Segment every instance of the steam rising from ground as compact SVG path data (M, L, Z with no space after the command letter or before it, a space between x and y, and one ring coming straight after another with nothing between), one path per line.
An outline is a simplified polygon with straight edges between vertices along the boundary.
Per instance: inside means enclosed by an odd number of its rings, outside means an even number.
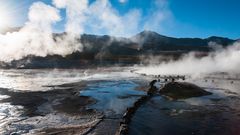
M0 35L0 49L1 47L0 61L4 61L8 62L14 60L20 59L28 55L45 56L49 54L51 55L53 54L66 55L75 51L80 51L80 45L75 43L76 33L69 33L61 39L59 38L55 40L52 34L53 33L52 29L52 25L57 22L61 20L61 17L59 13L59 10L54 7L45 4L41 2L36 2L29 8L28 21L23 28L21 28L19 32L8 33L5 35Z
M176 61L164 62L158 65L152 65L145 67L137 68L139 69L135 72L156 75L189 75L193 76L218 72L239 73L240 61L240 43L238 42L237 42L232 45L228 47L225 49L219 49L214 52L210 53L207 57L198 58L193 54L195 53L191 53L185 56L181 59Z
M73 52L82 50L82 45L80 42L80 35L85 32L85 27L93 33L99 33L104 32L112 35L125 36L136 34L140 29L140 22L144 21L143 27L153 29L158 27L162 20L170 15L171 13L168 9L166 0L155 0L154 5L152 10L154 11L151 15L147 17L147 20L142 19L141 11L138 9L133 9L122 15L115 9L108 0L95 0L91 4L89 0L53 0L51 5L47 5L42 2L36 2L30 7L28 15L28 21L23 28L21 28L19 32L8 33L4 35L0 34L0 46L1 50L0 57L0 61L10 62L11 61L20 59L29 55L44 56L56 54L64 56ZM238 72L238 68L240 65L240 43L235 43L235 44L225 49L220 48L215 52L211 53L209 56L201 58L196 58L193 52L187 55L180 60L163 63L159 65L153 65L139 69L137 72L151 74L185 74L192 75L216 72ZM52 25L57 23L62 20L60 13L61 8L66 10L66 18L65 30L66 34L59 36L54 36L53 34ZM128 1L119 1L123 3Z
M28 15L28 20L25 24L18 32L8 33L4 35L0 34L0 46L1 50L0 57L0 61L9 62L13 60L17 60L25 57L29 55L41 56L44 57L48 55L58 54L64 56L73 52L82 51L82 45L80 42L81 34L84 33L86 28L93 33L102 34L100 33L110 34L116 36L127 36L135 34L145 28L149 22L147 21L153 21L158 25L162 20L162 15L159 16L161 10L152 11L151 9L151 13L154 12L155 17L153 18L157 20L144 20L141 13L141 9L132 9L124 14L120 14L111 4L108 0L98 0L90 2L90 0L52 0L52 5L48 5L42 2L36 2L30 7ZM51 33L53 33L52 26L62 20L60 13L62 9L66 11L66 15L65 34L60 36L56 36ZM165 4L165 0L156 0L154 8L161 6L158 8L163 8ZM121 0L120 3L126 3L126 0L123 1ZM144 23L143 27L140 27L140 23Z

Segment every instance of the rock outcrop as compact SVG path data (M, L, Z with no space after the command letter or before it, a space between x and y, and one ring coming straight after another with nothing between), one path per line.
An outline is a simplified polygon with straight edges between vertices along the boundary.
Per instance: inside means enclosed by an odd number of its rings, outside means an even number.
M196 85L190 83L184 82L170 82L166 84L165 85L162 89L160 89L159 93L173 99L184 99L188 98L195 97L203 96L212 94L211 92L205 91L205 90L201 88Z

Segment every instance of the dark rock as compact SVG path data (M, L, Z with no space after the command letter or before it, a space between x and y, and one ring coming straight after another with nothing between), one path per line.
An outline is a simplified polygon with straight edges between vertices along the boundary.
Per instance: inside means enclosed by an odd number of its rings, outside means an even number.
M151 81L149 85L150 85L150 87L147 93L149 94L147 95L152 95L157 91L157 87L153 85L158 81L156 80L152 80L154 81Z
M153 87L154 85L157 81L158 80L154 80L149 83L150 87Z
M170 82L168 83L161 89L159 93L163 95L167 96L174 99L183 99L187 98L203 96L213 94L209 92L208 92L201 88L193 84L184 82Z
M86 114L91 114L95 113L95 110L91 109L87 109L86 106L92 104L94 104L96 101L93 99L89 97L85 96L76 96L72 97L67 97L61 101L59 101L60 103L61 104L53 105L53 109L57 110L58 112L62 112L64 113L76 115L77 114L83 114L84 116L84 114L88 115Z

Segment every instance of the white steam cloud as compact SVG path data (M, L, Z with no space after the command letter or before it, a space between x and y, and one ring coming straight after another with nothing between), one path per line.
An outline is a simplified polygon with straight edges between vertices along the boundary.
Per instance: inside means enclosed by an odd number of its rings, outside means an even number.
M118 13L118 11L113 8L111 4L108 0L97 0L89 7L88 16L89 17L87 23L86 21L86 26L93 28L91 29L93 33L100 33L102 32L107 33L111 35L124 36L129 36L134 34L138 32L140 19L141 18L141 14L139 10L135 9L132 10L122 16ZM90 24L91 26L88 25Z
M86 19L86 15L85 15L88 8L88 0L53 0L53 4L58 8L66 8L67 16L67 22L65 26L65 31L68 33L70 33L78 35L84 32L84 28L83 25Z
M0 34L0 46L1 50L0 57L0 61L8 62L13 60L17 60L29 55L43 56L57 54L62 55L66 55L75 51L80 51L79 44L75 44L75 37L70 33L63 37L64 40L59 38L54 40L52 33L53 33L52 29L52 25L57 22L61 20L61 17L59 13L59 10L54 7L45 4L41 2L35 2L29 9L28 17L28 21L23 28L21 28L19 32L8 33L4 35Z
M186 75L195 76L203 74L213 73L218 72L239 73L240 61L240 43L238 42L237 42L232 45L228 47L225 49L221 49L211 53L208 56L200 58L195 57L194 53L191 53L187 55L180 60L161 63L160 65L150 65L152 66L137 68L139 69L135 72L142 73L143 73L151 75L177 75L175 74L182 75Z
M0 57L0 61L9 62L13 60L17 60L25 57L29 55L42 56L52 55L56 54L64 56L73 52L82 51L82 46L80 42L81 34L86 33L86 29L92 33L99 34L108 34L116 36L129 36L137 33L144 29L145 25L147 27L149 22L145 20L141 13L141 9L132 9L125 13L121 13L113 7L109 0L97 0L90 3L90 0L52 0L52 5L48 5L41 2L36 2L30 7L28 15L28 20L22 28L18 32L14 32L5 34L0 34L0 46L1 50ZM53 36L53 24L57 23L62 20L60 13L62 9L66 9L66 17L65 32L67 33L60 36ZM164 0L155 0L155 10L150 12L153 13L155 19L159 18L160 21L163 18L159 14L160 10L156 10L164 7L160 4L157 3ZM158 24L160 22L157 20L152 20L154 24ZM126 0L122 1L119 2L126 2ZM150 19L152 17L146 17Z
M148 15L145 21L144 25L144 29L147 30L163 31L163 26L164 28L163 23L166 21L171 21L172 19L172 14L170 10L169 11L168 1L166 0L155 0L153 5L151 9L150 10L150 15ZM172 22L168 22L168 26L169 24L170 23Z
M144 29L156 30L161 31L162 22L171 16L171 12L168 8L167 0L155 0L148 16L142 16L140 9L132 9L122 15L115 9L108 0L96 0L90 3L90 0L52 0L53 6L45 4L42 2L36 2L30 7L28 15L28 20L25 24L19 31L5 34L0 34L0 46L1 50L0 57L0 61L10 62L11 61L20 59L29 55L42 56L52 55L56 54L64 56L73 52L82 50L82 46L80 42L81 34L85 32L85 28L92 33L100 34L101 33L105 33L117 36L130 36ZM138 73L157 74L183 74L192 75L216 72L239 72L238 68L240 67L240 43L238 42L227 48L223 49L214 43L210 43L211 46L217 49L217 51L209 54L210 55L202 58L196 58L193 52L182 58L181 60L162 63L159 65L145 67L138 69ZM66 19L65 30L66 34L59 36L54 36L53 33L52 26L62 20L60 13L61 8L66 10ZM120 3L124 3L128 0L119 0Z

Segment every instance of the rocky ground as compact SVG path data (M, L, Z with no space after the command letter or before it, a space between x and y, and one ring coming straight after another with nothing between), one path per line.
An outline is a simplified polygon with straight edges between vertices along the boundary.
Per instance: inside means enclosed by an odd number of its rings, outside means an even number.
M97 101L89 97L83 96L79 96L79 90L86 86L86 82L79 82L81 83L71 84L72 88L67 88L67 85L57 86L63 89L56 89L49 91L40 91L34 92L30 91L26 92L20 91L12 91L8 89L1 89L0 92L1 95L5 95L9 96L0 101L1 104L5 103L9 103L14 106L19 106L23 107L20 117L17 119L7 120L6 124L1 127L1 130L5 130L2 134L8 134L12 133L21 134L25 133L32 134L43 134L47 133L49 134L53 133L64 134L77 134L86 132L92 128L96 124L101 120L102 114L92 109L87 108L88 105L94 104Z

